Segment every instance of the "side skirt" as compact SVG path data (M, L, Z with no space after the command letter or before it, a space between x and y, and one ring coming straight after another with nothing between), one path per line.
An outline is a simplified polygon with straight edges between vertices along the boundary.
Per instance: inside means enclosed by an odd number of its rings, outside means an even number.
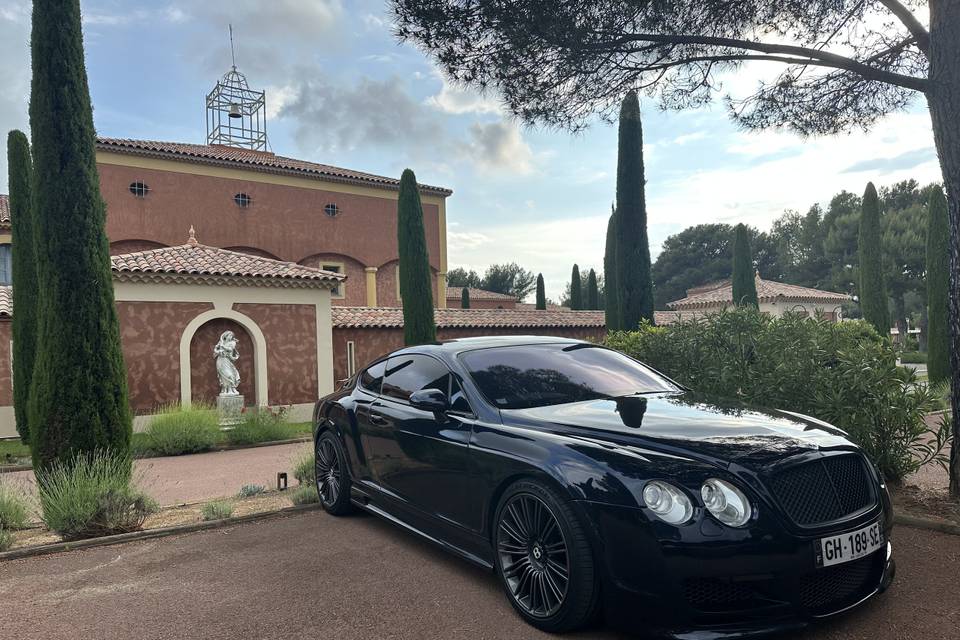
M353 492L361 494L360 498L352 495L352 503L363 510L378 516L441 547L445 550L485 569L492 571L494 567L491 563L476 555L426 533L369 501L370 497L364 492L358 491L354 487Z

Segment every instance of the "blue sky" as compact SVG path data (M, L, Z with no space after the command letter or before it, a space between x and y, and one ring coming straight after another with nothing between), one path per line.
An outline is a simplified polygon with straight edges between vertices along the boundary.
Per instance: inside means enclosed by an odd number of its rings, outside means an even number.
M546 278L548 297L558 298L575 261L582 269L601 267L606 219L615 193L616 127L598 121L582 134L520 127L502 114L496 95L484 96L447 84L431 62L414 47L398 44L391 35L386 2L371 0L149 0L83 0L87 64L97 128L100 135L187 142L205 141L203 97L231 64L226 25L234 23L238 66L253 87L267 90L271 149L277 153L395 177L406 167L414 168L420 181L454 189L448 204L449 264L482 270L492 262L516 261ZM872 132L804 140L786 132L741 132L727 119L721 104L689 112L661 112L650 102L642 101L650 240L654 257L665 238L689 225L706 222L745 222L765 229L787 208L803 210L843 189L861 192L869 179L882 186L912 176L921 181L939 180L928 115L921 100L907 112L886 117ZM29 86L29 1L0 0L0 126L26 129ZM725 80L725 91L742 96L776 68L748 66ZM0 160L0 192L6 192L6 158Z

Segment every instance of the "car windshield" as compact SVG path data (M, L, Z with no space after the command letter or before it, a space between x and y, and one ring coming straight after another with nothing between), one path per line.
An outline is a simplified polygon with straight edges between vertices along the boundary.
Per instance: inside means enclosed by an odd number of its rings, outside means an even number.
M490 348L467 352L460 357L474 381L489 402L501 409L517 409L553 405L636 394L671 392L678 390L672 383L637 362L615 351L589 344L557 344L524 345Z

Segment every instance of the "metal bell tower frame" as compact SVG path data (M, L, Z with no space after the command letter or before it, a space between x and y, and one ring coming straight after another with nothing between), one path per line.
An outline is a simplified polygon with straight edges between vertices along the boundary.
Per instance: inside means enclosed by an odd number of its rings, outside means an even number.
M267 150L265 95L264 91L251 90L244 75L237 70L233 46L232 24L230 34L232 62L231 70L226 73L206 97L206 117L207 143L237 147L260 151Z

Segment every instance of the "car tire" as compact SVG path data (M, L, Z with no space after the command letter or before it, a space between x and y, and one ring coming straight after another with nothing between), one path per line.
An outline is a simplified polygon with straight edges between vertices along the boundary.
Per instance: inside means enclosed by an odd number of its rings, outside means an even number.
M353 509L350 496L351 484L350 476L342 446L333 431L325 431L317 438L315 450L315 464L316 486L320 503L324 510L332 515L340 516L349 514Z
M503 495L497 508L492 535L496 573L512 606L527 623L551 634L574 630L588 624L594 617L598 606L600 589L591 546L578 514L551 489L542 483L531 480L522 480L511 485Z

